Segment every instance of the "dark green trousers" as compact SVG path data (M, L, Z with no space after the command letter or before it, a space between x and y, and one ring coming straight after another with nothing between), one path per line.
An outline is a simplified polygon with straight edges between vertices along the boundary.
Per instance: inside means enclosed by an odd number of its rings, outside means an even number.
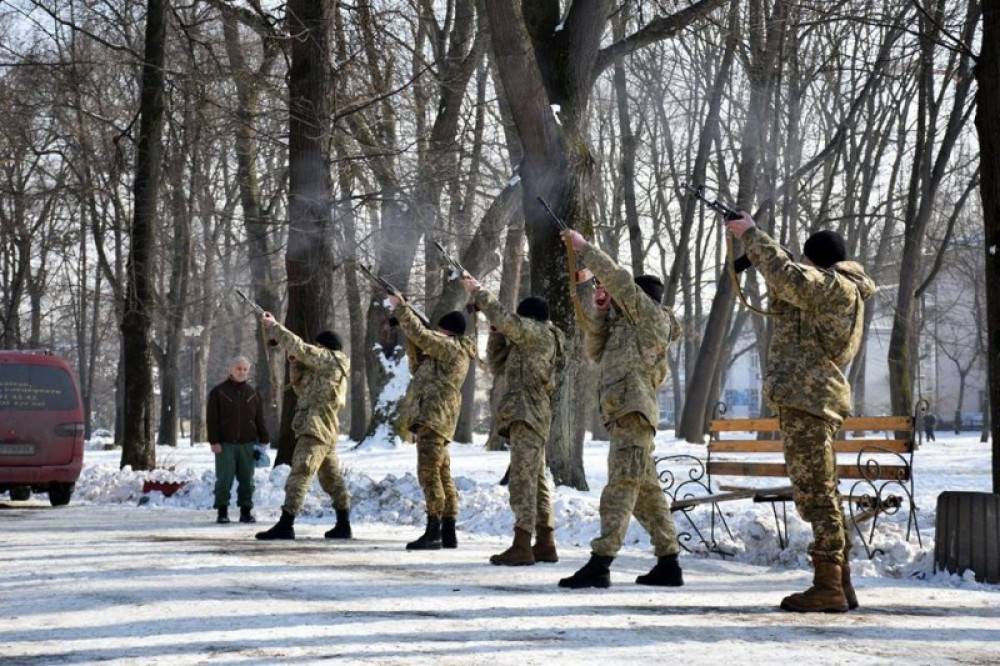
M222 453L215 454L215 469L217 478L215 488L215 508L228 507L234 478L238 481L237 498L238 506L249 509L253 507L254 479L254 443L222 443Z

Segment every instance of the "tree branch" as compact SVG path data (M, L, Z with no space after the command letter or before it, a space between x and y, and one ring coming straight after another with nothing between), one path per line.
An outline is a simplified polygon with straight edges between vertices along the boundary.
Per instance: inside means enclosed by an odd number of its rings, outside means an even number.
M653 19L645 26L629 36L600 50L593 73L594 79L613 63L616 58L625 56L640 48L673 36L695 21L707 15L726 2L726 0L701 0L680 11Z

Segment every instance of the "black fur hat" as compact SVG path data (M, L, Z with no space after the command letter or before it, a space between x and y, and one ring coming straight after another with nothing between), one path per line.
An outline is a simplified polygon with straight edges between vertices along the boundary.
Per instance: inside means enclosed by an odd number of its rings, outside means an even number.
M662 280L658 276L646 274L638 276L634 278L635 284L654 301L658 304L662 302L664 287Z
M332 351L341 351L343 348L342 340L338 334L332 331L321 331L316 337L314 342Z
M803 254L818 267L826 269L847 258L845 241L841 235L831 230L823 230L810 235L803 247Z
M466 330L467 324L465 315L459 311L451 311L442 316L438 322L438 326L442 329L458 336L464 335Z
M523 299L517 307L516 313L520 316L527 317L542 322L548 321L550 316L548 305L545 299L533 296L530 296Z

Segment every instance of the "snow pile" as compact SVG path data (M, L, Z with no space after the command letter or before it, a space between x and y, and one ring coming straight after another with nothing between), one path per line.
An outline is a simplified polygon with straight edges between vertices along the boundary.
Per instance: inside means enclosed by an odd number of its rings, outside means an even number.
M933 572L934 527L936 496L944 489L986 490L990 478L983 472L990 448L968 437L926 446L918 452L916 485L917 519L922 545L914 534L906 541L908 509L879 517L872 546L880 551L870 561L858 534L853 534L854 550L852 568L857 575L897 578L935 579L950 585L967 585L961 577ZM138 503L145 480L182 481L186 485L170 498L156 492L148 494L150 506L207 511L214 505L215 478L211 453L204 444L186 448L158 448L158 461L173 469L144 472L117 469L118 452L90 452L73 502L95 504ZM353 503L352 518L357 524L422 525L425 519L423 497L415 472L415 449L392 445L373 437L367 450L351 450L352 441L342 440L338 449ZM717 546L741 563L792 569L807 569L811 530L798 516L792 503L787 504L788 545L781 548L771 505L743 500L721 503L714 517ZM507 489L496 484L509 460L505 454L485 451L481 444L451 446L453 472L460 495L459 529L471 533L508 539L514 527ZM587 441L583 452L591 490L581 491L559 486L553 495L558 542L586 548L600 530L599 498L606 479L606 442ZM255 470L255 503L262 522L275 519L283 502L288 466ZM701 505L689 512L673 514L682 544L696 553L705 554L703 539L711 540L713 515L710 505ZM315 480L306 498L301 522L331 522L333 512L329 498ZM625 538L625 547L649 556L650 538L634 520ZM656 454L697 454L700 448L660 435ZM394 375L384 396L404 393L408 376ZM680 466L672 470L680 479L687 471ZM861 523L867 540L870 522ZM235 487L230 500L235 503Z
M374 350L383 367L388 379L380 395L373 412L376 416L380 416L378 425L372 435L366 438L354 448L361 450L388 449L397 448L401 443L391 427L397 416L399 404L406 392L410 381L410 373L408 360L405 355L387 357L381 352L381 345L376 345Z

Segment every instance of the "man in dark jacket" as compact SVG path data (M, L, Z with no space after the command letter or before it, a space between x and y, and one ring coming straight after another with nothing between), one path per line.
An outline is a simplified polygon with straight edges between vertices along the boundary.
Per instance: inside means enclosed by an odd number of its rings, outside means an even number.
M247 382L251 363L243 356L237 356L230 362L228 378L210 391L207 403L207 424L208 436L215 459L216 478L215 497L218 523L229 523L228 508L234 476L238 482L237 498L240 509L240 523L256 523L252 513L254 486L254 444L270 442L264 418L263 401L258 391Z

